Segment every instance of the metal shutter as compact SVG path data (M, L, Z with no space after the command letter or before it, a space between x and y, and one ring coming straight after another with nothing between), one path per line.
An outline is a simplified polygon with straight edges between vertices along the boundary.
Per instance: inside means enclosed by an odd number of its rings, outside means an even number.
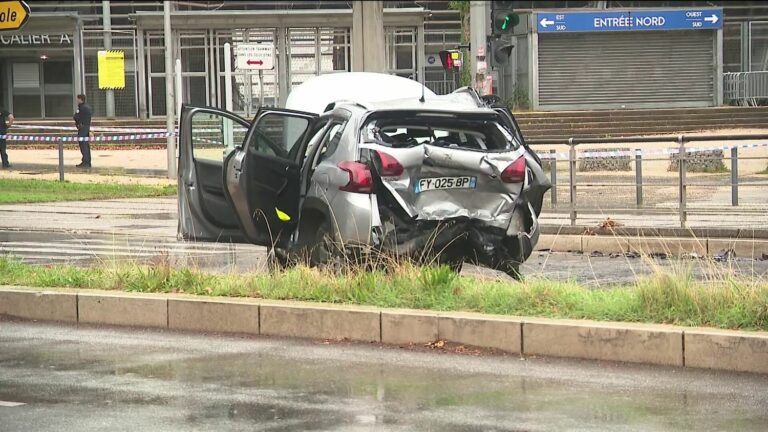
M714 50L714 31L675 31L671 32L630 32L598 33L539 34L539 109L643 108L698 106L711 106L715 103L714 88L716 70Z

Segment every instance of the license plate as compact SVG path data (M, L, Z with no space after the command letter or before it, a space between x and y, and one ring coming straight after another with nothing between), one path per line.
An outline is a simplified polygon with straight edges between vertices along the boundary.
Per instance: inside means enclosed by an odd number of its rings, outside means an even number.
M441 177L420 179L416 184L415 188L415 192L418 193L425 191L434 190L460 189L476 189L476 177L463 176L461 177Z

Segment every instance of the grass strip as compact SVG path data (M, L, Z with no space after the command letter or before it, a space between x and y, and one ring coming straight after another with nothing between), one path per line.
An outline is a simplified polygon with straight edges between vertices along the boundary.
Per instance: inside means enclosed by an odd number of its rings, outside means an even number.
M598 289L589 288L574 282L562 282L540 279L530 279L520 283L458 276L446 267L418 267L400 263L391 271L348 271L339 273L299 267L279 272L242 275L215 275L188 269L174 269L170 265L148 266L125 266L81 268L70 266L35 266L24 264L12 258L0 258L0 284L40 287L71 287L155 293L185 293L201 295L243 297L284 300L294 300L444 311L471 311L491 314L669 324L751 330L768 330L768 284L762 281L742 280L727 276L706 282L695 281L690 267L639 279L633 285Z
M23 203L92 200L105 199L154 197L174 195L176 191L176 185L167 185L163 186L132 184L104 183L78 183L28 179L0 179L0 203L8 204L13 203Z

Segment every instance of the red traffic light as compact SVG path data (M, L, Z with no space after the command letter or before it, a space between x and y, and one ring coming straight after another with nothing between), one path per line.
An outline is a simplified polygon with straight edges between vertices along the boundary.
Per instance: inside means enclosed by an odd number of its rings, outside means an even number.
M462 63L462 55L461 51L457 50L441 50L439 53L440 60L445 70L450 70L459 69Z

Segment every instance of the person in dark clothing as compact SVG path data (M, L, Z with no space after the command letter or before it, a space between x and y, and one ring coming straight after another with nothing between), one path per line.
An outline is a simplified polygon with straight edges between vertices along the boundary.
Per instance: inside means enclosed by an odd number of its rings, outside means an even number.
M86 96L80 93L77 97L78 108L73 118L75 122L78 132L78 137L89 137L92 115L91 108L86 103ZM79 145L82 156L82 162L76 166L82 168L91 168L91 161L90 144L88 139L79 139Z
M2 168L9 168L10 166L7 151L7 144L6 140L4 136L7 134L8 128L13 124L14 120L14 115L4 108L0 106L0 136L3 136L0 139L0 156L2 160Z

